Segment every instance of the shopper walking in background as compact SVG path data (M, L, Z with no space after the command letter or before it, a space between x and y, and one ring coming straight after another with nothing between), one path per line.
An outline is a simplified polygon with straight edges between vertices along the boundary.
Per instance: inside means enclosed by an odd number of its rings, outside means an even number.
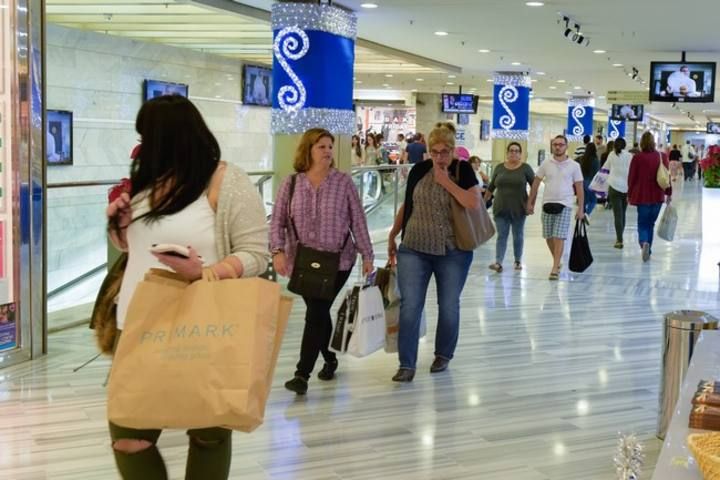
M351 141L351 165L356 166L362 166L364 163L364 152L358 135L353 135Z
M694 169L696 154L695 150L690 141L691 140L687 140L685 145L682 146L681 151L682 159L682 163L684 171L684 177L685 181L692 181L694 177Z
M675 143L669 153L669 159L671 179L673 182L677 181L682 169L682 153Z
M445 126L431 130L429 141L431 159L415 165L409 174L404 202L398 212L388 238L388 255L391 262L397 260L398 281L401 297L398 344L400 368L392 379L398 382L411 382L415 375L421 319L431 275L435 277L438 306L438 317L435 344L435 358L430 368L431 374L444 371L453 357L458 340L460 321L460 298L473 257L473 251L458 250L453 229L451 202L455 201L466 209L482 208L482 201L477 179L469 163L452 159L455 148L455 134ZM396 236L402 232L402 244L397 249Z
M584 200L583 177L580 166L577 162L570 160L567 155L568 140L564 135L558 135L551 142L553 156L549 161L543 162L536 172L528 202L527 209L529 215L534 214L535 204L541 181L545 183L542 206L542 214L543 234L553 259L553 265L548 279L554 281L559 280L559 275L561 260L564 249L564 244L569 232L573 205L577 196L577 205L576 220L584 220Z
M131 165L131 194L124 193L107 207L110 237L116 247L129 253L127 266L123 277L117 308L118 330L124 329L133 295L149 268L161 268L172 270L189 282L201 279L203 268L210 268L218 278L252 277L261 273L267 268L267 231L264 208L257 190L245 172L234 166L221 161L220 147L195 106L181 95L156 97L144 103L136 118L136 130L143 142ZM167 480L165 464L156 444L162 431L158 429L139 430L109 423L113 451L119 472L124 479ZM220 426L188 430L189 448L185 479L218 480L228 478L231 464L231 431ZM149 246L162 243L190 246L189 257L150 253ZM184 399L168 399L168 408Z
M600 167L600 162L598 157L595 143L589 143L586 148L582 156L575 160L580 164L583 177L584 199L584 204L585 218L589 221L590 215L597 204L597 198L595 192L591 191L589 187L593 179L598 172Z
M507 248L507 244L511 228L513 237L514 270L521 270L524 241L524 227L527 214L528 186L532 186L535 175L531 167L522 161L522 146L516 142L512 142L507 146L505 163L495 166L489 186L485 193L486 202L494 194L493 212L497 233L495 262L488 267L499 273L503 271L502 265Z
M335 169L333 153L335 139L327 130L316 128L305 132L295 153L294 164L295 174L285 179L280 187L272 214L270 245L275 270L279 275L290 276L299 244L318 250L342 253L335 285L335 296L339 293L349 277L359 251L362 255L364 275L372 271L374 257L364 211L356 189L350 176ZM305 326L301 343L300 358L293 378L284 384L286 388L300 395L307 393L309 380L319 354L323 356L325 363L318 375L319 379L327 381L333 379L338 366L337 355L328 349L332 330L332 323L330 311L334 299L326 300L303 296L306 305Z
M630 164L632 156L629 152L625 151L626 145L624 138L620 137L614 141L614 151L609 154L605 167L609 170L608 183L609 187L608 192L608 200L611 206L613 212L616 237L614 248L622 249L624 245L623 238L626 221L626 213L628 202L627 196L628 188L628 179Z
M654 137L651 132L645 132L641 138L640 146L641 152L634 155L630 164L628 180L628 202L637 207L638 223L638 237L643 259L645 263L651 258L655 223L660 212L663 202L670 203L672 194L672 186L664 190L657 184L657 172L661 162L669 168L669 160L656 150Z

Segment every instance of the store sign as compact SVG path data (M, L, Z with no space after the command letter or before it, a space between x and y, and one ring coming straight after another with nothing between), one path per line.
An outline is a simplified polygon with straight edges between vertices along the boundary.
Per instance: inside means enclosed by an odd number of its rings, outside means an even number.
M649 93L644 90L640 91L608 91L606 97L606 102L609 104L649 104Z

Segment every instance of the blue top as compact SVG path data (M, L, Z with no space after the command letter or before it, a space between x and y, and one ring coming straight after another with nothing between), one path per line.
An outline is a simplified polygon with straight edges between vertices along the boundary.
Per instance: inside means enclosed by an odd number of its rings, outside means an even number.
M406 150L408 154L408 162L411 164L416 164L422 162L424 159L424 155L427 151L426 145L418 142L414 142L407 145Z

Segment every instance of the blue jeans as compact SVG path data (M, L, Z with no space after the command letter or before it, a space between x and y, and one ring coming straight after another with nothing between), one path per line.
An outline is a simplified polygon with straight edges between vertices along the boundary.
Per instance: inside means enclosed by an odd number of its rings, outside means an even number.
M662 203L658 203L654 204L649 204L637 205L638 223L638 237L640 245L647 243L652 247L655 223L658 217L662 207Z
M594 191L589 190L589 186L592 180L583 180L584 190L584 210L586 214L591 214L597 204L597 197Z
M473 258L473 251L449 250L446 255L433 255L421 253L401 245L398 250L397 260L398 276L398 284L401 296L398 342L399 359L401 368L415 369L417 359L420 324L430 278L434 274L436 283L439 311L435 343L435 355L447 359L452 359L459 336L460 298Z
M496 246L496 262L502 265L507 248L507 244L511 226L512 228L514 258L517 263L521 262L523 252L524 238L524 227L526 216L522 215L513 219L509 217L499 216L494 217L497 231Z

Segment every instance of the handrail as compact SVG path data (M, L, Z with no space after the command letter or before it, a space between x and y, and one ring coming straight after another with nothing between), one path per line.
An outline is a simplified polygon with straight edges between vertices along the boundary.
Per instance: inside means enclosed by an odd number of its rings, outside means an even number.
M80 283L84 280L107 268L107 263L103 263L76 277L64 284L54 289L47 294L48 299L65 291L71 288Z
M47 189L72 188L76 188L100 186L111 186L119 184L121 180L105 180L83 181L63 182L51 183L47 184ZM262 176L261 181L263 182L268 180L263 177L270 176L274 175L274 171L268 170L264 170L260 171L249 171L245 173L250 176Z

